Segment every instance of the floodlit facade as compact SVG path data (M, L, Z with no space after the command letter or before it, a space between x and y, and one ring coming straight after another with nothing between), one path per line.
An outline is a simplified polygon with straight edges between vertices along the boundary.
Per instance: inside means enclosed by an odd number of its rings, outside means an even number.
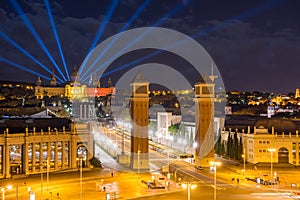
M75 67L73 72L70 77L71 77L71 81L68 83L64 85L57 85L57 84L54 72L53 71L52 76L50 82L48 86L43 86L40 77L37 78L35 89L35 95L37 99L42 99L46 96L52 97L53 96L62 97L66 97L70 99L85 99L91 97L100 97L109 95L115 93L115 89L112 85L111 79L108 80L108 87L106 88L102 88L101 89L99 80L95 77L93 77L90 87L84 84L81 84L77 69Z
M5 133L0 135L0 178L9 178L13 176L34 174L48 171L57 171L78 168L81 158L84 167L89 167L90 163L87 161L92 158L94 150L93 141L93 136L90 132L90 124L75 124L69 120L60 118L40 119L35 119L21 118L19 119L2 119L0 129Z
M245 148L246 160L247 162L255 164L260 163L270 163L271 161L274 163L288 163L296 166L300 166L300 137L297 129L294 133L279 133L275 132L273 127L270 131L262 126L257 127L259 128L254 127L252 128L248 127L246 131L243 130L241 131L231 129L223 130L222 133L222 141L226 144L228 138L228 134L231 134L232 138L236 131L238 132L238 138L242 136L243 145L244 150Z

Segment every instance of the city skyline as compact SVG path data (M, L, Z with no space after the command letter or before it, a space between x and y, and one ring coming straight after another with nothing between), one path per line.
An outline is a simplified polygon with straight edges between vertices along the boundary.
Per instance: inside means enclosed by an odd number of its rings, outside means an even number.
M50 72L54 69L57 76L60 72L55 67L53 63L42 50L40 46L25 25L16 9L16 2L23 11L44 44L67 80L75 65L80 66L87 54L90 47L95 46L112 35L116 34L123 28L129 29L150 26L163 27L178 31L191 37L201 44L212 57L222 76L227 91L233 90L246 91L256 91L283 93L294 91L298 87L297 74L297 68L300 38L296 35L299 31L297 10L299 3L295 1L251 1L240 3L230 1L225 3L201 1L167 1L162 3L157 1L143 1L139 2L133 1L104 1L100 4L94 1L87 1L85 4L65 1L64 2L32 1L21 2L8 0L0 3L1 19L3 20L0 27L1 35L0 41L1 71L0 80L10 80L34 82L38 75L31 72L33 71L50 78L51 74L34 62L7 39L9 38L16 43L45 66ZM119 62L125 63L131 61L150 52L124 56L111 65L118 67ZM52 15L53 21L57 31L56 38L47 10L46 2L48 2ZM167 64L176 66L178 60L168 54L164 56L171 61ZM12 66L11 61L32 71L25 71ZM112 77L120 77L117 71ZM98 34L99 38L94 37L103 30L102 35ZM189 71L189 66L185 66L185 71ZM61 53L58 47L60 43ZM62 82L64 77L60 76ZM102 26L106 22L106 27Z

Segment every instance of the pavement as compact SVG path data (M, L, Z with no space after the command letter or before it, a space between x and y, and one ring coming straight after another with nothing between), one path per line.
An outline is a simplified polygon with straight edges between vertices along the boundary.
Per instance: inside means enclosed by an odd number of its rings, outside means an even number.
M50 173L50 181L48 186L46 183L46 176L44 173L44 189L43 200L48 199L48 200L61 199L67 200L70 199L74 200L81 199L94 199L107 200L109 195L111 199L133 199L170 193L179 192L183 190L181 185L157 172L143 172L139 173L119 164L112 158L98 148L96 154L100 157L104 165L104 169L91 169L85 168L83 171L82 185L83 191L80 195L79 189L79 174L78 169ZM300 190L300 168L289 165L273 165L273 172L276 172L279 179L278 185L273 185L265 186L246 179L249 178L261 177L267 180L270 175L270 164L260 165L245 164L245 173L243 170L244 164L220 158L216 158L224 164L217 168L217 177L218 183L222 182L237 187L259 187L263 189L292 190ZM30 186L32 190L36 191L36 199L41 199L41 190L40 175L34 175L24 178L24 177L0 180L0 186L3 187L9 184L19 185L18 193L19 191L18 199L28 199L27 186ZM5 192L6 200L11 200L16 199L16 193L12 191ZM204 168L198 172L203 173L209 176L213 177L214 173L208 168ZM153 175L156 183L155 186L159 186L158 181L163 185L167 183L168 187L154 187ZM147 186L149 182L151 187Z
M278 180L275 185L262 185L248 179L257 180L258 176L261 180L265 180L267 181L271 180L271 168L270 163L263 163L255 165L249 163L245 165L245 171L243 163L238 162L221 158L215 158L223 163L217 170L217 177L218 179L230 184L242 187L260 187L266 189L270 189L295 190L300 190L300 168L289 164L283 164L273 163L272 170L275 173ZM207 174L212 174L209 169L205 169Z

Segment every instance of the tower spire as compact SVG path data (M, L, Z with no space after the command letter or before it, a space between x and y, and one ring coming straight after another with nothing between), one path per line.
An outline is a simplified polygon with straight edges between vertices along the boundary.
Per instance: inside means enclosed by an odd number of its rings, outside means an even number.
M50 86L56 86L56 82L57 84L56 79L55 75L54 70L52 70L52 74L50 82Z
M213 74L214 63L212 61L211 66L211 75L209 77L214 84L214 80L219 77L214 75Z

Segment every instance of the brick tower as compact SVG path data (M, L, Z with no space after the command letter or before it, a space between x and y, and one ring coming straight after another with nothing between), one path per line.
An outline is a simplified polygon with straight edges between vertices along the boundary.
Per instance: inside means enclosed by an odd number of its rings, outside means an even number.
M195 84L195 110L196 108L195 116L196 136L195 140L196 144L195 155L195 165L199 165L205 167L210 166L210 161L214 161L214 78L216 77L210 76L203 76L198 83Z
M130 165L132 169L138 170L144 170L149 169L148 140L148 126L149 104L149 93L148 95L149 87L149 82L144 78L143 74L139 71L131 84L132 91L132 95L130 99L130 112L132 123L133 123L131 133L131 152Z

